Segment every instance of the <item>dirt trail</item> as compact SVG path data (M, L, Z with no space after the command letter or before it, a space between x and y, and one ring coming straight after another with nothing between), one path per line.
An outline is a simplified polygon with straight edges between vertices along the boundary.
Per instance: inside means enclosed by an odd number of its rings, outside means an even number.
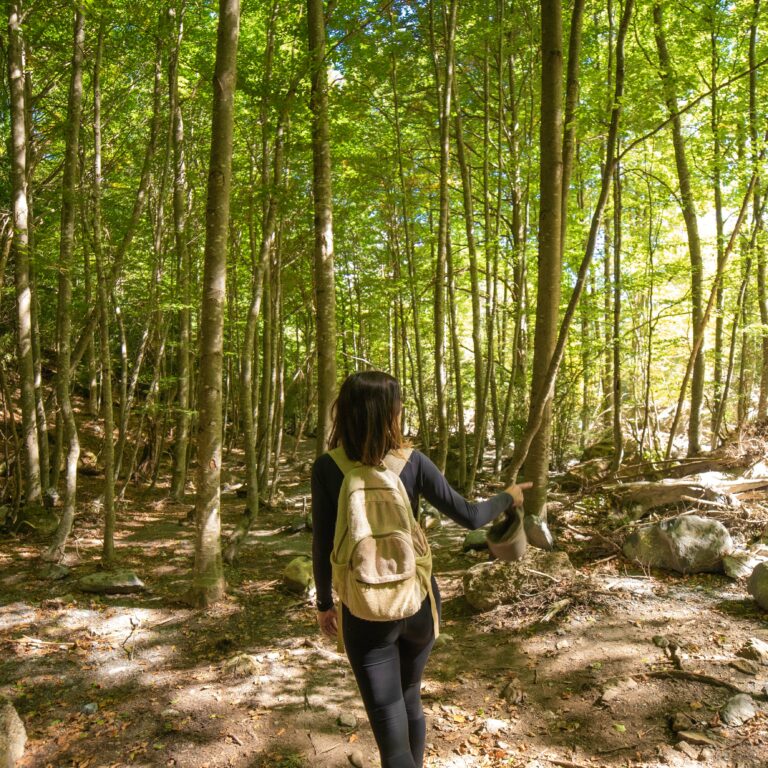
M98 512L88 511L79 515L69 577L55 582L40 578L40 541L0 538L0 692L14 701L30 736L22 767L172 766L193 767L334 768L348 765L347 755L358 749L366 766L378 766L375 748L347 663L316 633L312 603L282 589L280 571L292 557L310 552L310 532L289 533L284 527L300 518L308 487L297 466L293 479L289 467L284 509L264 511L237 567L228 570L229 598L210 612L191 611L179 601L190 566L192 530L181 522L189 507L164 502L165 488L138 496L132 489L119 514L119 565L135 570L150 588L142 595L92 598L74 588L74 579L96 570L100 545ZM547 624L536 623L550 599L521 596L521 605L539 605L527 613L517 606L474 615L462 595L461 576L487 554L461 553L462 530L448 523L430 533L444 604L444 636L428 665L424 694L428 723L427 768L498 766L673 766L768 766L768 724L764 702L753 720L738 728L714 728L712 745L678 747L668 719L678 711L689 717L692 731L718 725L718 712L733 692L698 680L649 677L650 673L674 669L668 652L653 643L661 636L679 645L683 670L710 675L759 696L768 684L768 666L751 676L730 667L739 648L752 636L768 641L767 617L755 610L742 585L721 576L683 577L637 572L618 557L578 563L586 581L566 611ZM565 537L564 512L552 522L559 542L578 561L584 546ZM224 528L231 528L243 505L231 492L224 497ZM87 511L98 490L98 478L85 481L81 508ZM240 653L239 674L229 673L224 665Z

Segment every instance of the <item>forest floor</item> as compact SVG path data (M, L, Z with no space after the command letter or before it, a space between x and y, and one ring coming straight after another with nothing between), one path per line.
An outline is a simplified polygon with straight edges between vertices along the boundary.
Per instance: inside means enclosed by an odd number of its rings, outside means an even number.
M227 568L228 598L210 611L191 610L181 602L190 572L194 530L184 519L191 506L171 503L163 486L148 491L130 486L119 511L117 546L119 565L137 572L149 589L138 595L92 597L77 590L74 580L97 569L100 552L99 477L83 477L67 578L55 581L43 577L39 556L44 542L5 534L0 537L0 692L12 700L25 723L29 739L21 768L135 766L287 768L342 768L355 750L365 766L379 766L375 745L346 660L317 632L312 601L285 591L279 576L290 559L310 551L311 533L291 530L308 502L308 456L283 468L284 504L263 511L235 568ZM463 598L462 575L488 554L461 551L465 532L450 522L429 532L443 601L443 636L427 667L423 696L428 719L426 768L589 766L768 767L767 666L750 675L733 668L737 650L751 637L768 641L768 622L747 594L744 584L720 575L684 576L637 570L611 549L609 536L598 533L587 545L572 529L587 524L597 531L608 513L565 500L550 520L559 548L568 551L580 577L568 586L569 605L547 623L540 619L565 593L559 584L526 592L517 604L477 615ZM724 728L717 713L733 692L695 676L677 678L667 652L658 646L660 636L679 645L683 669L722 680L763 700L756 717L739 728ZM669 726L675 712L699 732L709 726L711 743L683 744ZM223 524L230 530L244 503L231 492L223 494ZM768 506L757 500L752 515L753 531L764 532Z

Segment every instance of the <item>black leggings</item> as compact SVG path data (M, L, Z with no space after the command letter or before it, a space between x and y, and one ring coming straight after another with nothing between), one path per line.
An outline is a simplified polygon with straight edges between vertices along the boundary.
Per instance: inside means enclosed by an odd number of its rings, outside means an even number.
M381 768L421 768L426 738L426 725L420 697L421 679L435 638L430 600L428 596L417 613L405 619L385 622L374 622L356 618L343 605L342 628L346 651L356 678L381 757ZM441 600L434 580L433 589L439 612Z

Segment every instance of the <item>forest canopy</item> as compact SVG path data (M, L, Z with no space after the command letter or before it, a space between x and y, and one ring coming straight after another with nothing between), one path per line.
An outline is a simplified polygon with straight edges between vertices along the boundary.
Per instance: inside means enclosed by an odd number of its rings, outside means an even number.
M280 455L313 438L322 451L336 385L351 371L374 367L392 372L404 387L404 429L468 495L480 475L519 470L539 483L528 512L543 509L548 470L562 469L596 443L610 446L615 468L626 458L657 460L714 449L768 410L768 317L762 177L766 125L764 11L759 0L747 2L543 2L540 7L515 0L313 3L244 1L232 28L231 93L218 92L223 6L197 0L135 5L114 1L96 4L9 2L2 52L5 203L2 214L2 365L6 420L6 497L34 505L66 475L65 519L73 515L80 411L99 417L117 490L130 479L163 484L181 500L200 449L200 392L209 390L205 325L213 304L204 266L218 253L217 316L221 326L221 434L224 453L245 450L249 513L280 492ZM231 189L215 192L217 160Z

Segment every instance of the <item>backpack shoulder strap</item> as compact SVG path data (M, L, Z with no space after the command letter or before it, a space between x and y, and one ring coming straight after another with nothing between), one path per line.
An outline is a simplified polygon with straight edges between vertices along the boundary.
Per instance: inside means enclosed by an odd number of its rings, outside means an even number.
M390 451L384 458L384 463L386 467L396 475L399 476L409 459L412 453L412 448L408 447Z
M329 455L334 461L345 476L353 469L357 466L359 466L359 462L352 461L347 455L342 446L339 446L329 452Z

